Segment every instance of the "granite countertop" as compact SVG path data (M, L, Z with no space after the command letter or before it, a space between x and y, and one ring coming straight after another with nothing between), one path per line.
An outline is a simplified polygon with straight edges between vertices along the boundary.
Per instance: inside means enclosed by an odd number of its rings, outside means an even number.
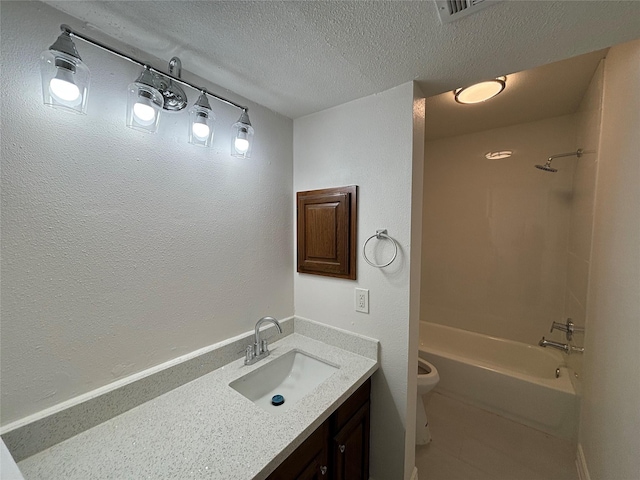
M169 479L206 478L230 480L264 479L379 367L377 361L302 335L294 333L270 345L271 355L251 366L245 366L241 358L166 393L18 463L25 479ZM281 416L268 413L230 387L229 383L292 350L296 349L341 367L310 394L303 398Z

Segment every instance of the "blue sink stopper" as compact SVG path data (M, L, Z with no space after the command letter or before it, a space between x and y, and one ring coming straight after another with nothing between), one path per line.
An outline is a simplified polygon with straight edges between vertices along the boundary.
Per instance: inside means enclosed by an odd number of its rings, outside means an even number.
M271 400L272 405L277 406L278 406L282 405L285 401L284 397L283 396L278 394L279 395L274 395Z

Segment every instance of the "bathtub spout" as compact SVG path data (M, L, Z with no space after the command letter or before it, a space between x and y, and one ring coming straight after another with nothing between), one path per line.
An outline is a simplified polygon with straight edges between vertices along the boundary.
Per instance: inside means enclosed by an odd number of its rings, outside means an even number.
M543 336L538 345L545 348L548 346L564 351L567 355L571 353L571 349L569 345L552 341L550 341L546 340L544 336Z

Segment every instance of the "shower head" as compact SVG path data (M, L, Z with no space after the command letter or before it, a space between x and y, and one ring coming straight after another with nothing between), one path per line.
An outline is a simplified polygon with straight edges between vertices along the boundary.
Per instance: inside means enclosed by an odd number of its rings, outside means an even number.
M573 156L581 157L583 153L583 149L578 149L577 151L573 152L566 153L554 155L550 156L547 161L544 165L535 165L535 167L541 170L554 173L558 171L557 169L551 167L551 161L556 158L562 157Z
M550 161L549 161L544 165L535 165L535 167L541 170L554 173L557 172L557 169L551 167L550 165Z

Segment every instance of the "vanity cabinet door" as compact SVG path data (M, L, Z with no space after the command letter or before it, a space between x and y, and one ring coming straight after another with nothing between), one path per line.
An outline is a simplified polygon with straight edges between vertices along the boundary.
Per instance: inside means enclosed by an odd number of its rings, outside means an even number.
M266 480L369 480L369 421L371 380L369 379L344 402L332 416L328 419L287 458L280 465Z
M357 412L342 428L333 438L332 444L333 473L332 478L336 480L367 480L369 477L369 418L370 409L369 402L366 402Z
M325 450L317 455L301 474L291 478L295 478L297 480L327 480L328 478L327 455Z
M309 480L316 479L323 480L328 478L328 449L329 427L328 422L324 422L321 426L316 429L307 440L300 445L266 480Z

